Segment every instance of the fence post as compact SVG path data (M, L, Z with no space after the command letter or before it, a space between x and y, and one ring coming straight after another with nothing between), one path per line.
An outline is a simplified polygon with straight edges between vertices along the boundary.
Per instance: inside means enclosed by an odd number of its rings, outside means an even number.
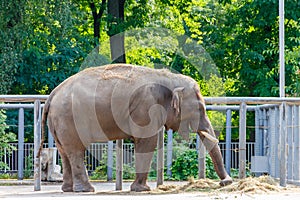
M107 156L107 181L112 181L113 179L113 141L108 141Z
M170 179L172 176L172 172L171 170L172 164L173 142L173 130L169 129L167 132L168 141L167 146L167 175Z
M275 164L277 151L276 150L276 145L279 143L275 140L279 138L276 137L276 128L275 123L276 125L275 118L275 109L269 108L268 111L268 144L265 144L269 146L268 151L268 155L267 153L268 159L268 165L269 171L270 176L275 177L276 166Z
M265 108L264 107L262 114L263 112L263 154L267 156L269 155L269 148L268 139L269 141L268 134L268 127L267 112Z
M264 152L264 118L263 111L261 108L259 111L259 137L258 137L261 149L260 147L260 156L264 156L265 155Z
M279 121L280 115L279 106L277 107L275 107L275 119L274 123L275 127L275 134L276 142L277 144L276 144L274 149L275 153L275 176L273 177L278 178L280 177L280 161L279 156L280 158L279 151L278 153L280 146L278 145L280 142L279 140L280 136L280 125Z
M287 155L288 153L287 163L293 163L288 165L287 166L287 179L288 181L293 180L293 167L294 163L293 156L294 155L293 148L293 128L292 128L294 123L293 112L292 106L291 105L287 105L286 108L286 113L287 131L287 149L288 147Z
M37 157L39 148L40 147L41 137L41 104L39 100L35 100L34 105L34 191L40 191L41 189L41 170L40 166L41 164L40 162L40 158Z
M300 185L300 162L299 164L300 156L300 141L299 137L300 131L299 132L300 127L299 114L300 110L300 106L294 106L294 121L295 123L293 129L294 127L294 161L295 163L293 164L294 168L294 180L298 182Z
M279 118L280 134L279 133L280 143L279 152L278 152L280 156L280 186L285 187L286 187L287 180L287 137L286 118L286 102L282 102L280 106L280 114Z
M123 140L121 139L116 141L116 172L116 190L122 190L123 172Z
M240 104L239 123L239 178L241 179L246 178L246 112L247 110L245 101Z
M157 188L159 185L163 185L164 177L164 135L165 129L163 126L158 132L157 149Z
M197 133L197 144L198 160L198 175L199 179L203 179L207 176L205 175L206 167L205 169L206 165L205 159L206 157L206 149L201 139L200 138L200 137Z
M225 165L227 173L230 175L231 163L231 137L232 139L231 132L231 122L232 112L229 108L226 112L226 145L225 150L226 148L225 159Z
M23 180L24 176L23 174L24 170L24 108L20 108L19 110L18 119L18 180Z
M262 156L262 149L261 151L262 147L261 141L260 126L260 119L261 117L260 112L261 112L259 108L256 108L255 111L255 156Z

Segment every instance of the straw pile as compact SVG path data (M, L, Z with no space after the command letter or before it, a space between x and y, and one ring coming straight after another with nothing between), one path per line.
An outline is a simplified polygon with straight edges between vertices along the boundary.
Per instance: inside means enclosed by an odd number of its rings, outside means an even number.
M264 193L268 193L273 191L278 192L280 191L278 184L274 179L268 176L262 176L257 178L250 177L245 179L240 180L228 186L222 187L219 186L219 182L214 180L206 179L195 180L193 179L189 180L189 183L181 186L171 185L163 185L150 192L155 194L162 193L168 193L193 192L220 192L235 192L252 193L259 194Z
M276 181L272 178L268 176L261 176L257 178L250 177L241 180L236 183L233 183L233 184L223 188L217 189L222 192L223 191L231 192L234 191L239 191L247 193L257 193L255 194L268 193L274 191L280 192L280 189Z

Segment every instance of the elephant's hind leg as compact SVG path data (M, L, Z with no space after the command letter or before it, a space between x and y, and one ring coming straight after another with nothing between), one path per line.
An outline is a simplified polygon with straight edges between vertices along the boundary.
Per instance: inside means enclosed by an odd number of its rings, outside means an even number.
M150 169L150 166L153 155L155 148L157 145L157 135L156 135L149 138L141 138L135 139L135 156L136 164L135 162L136 168L136 178L132 185L131 186L131 191L141 192L142 191L150 191L150 187L146 184L148 173Z
M73 183L72 172L70 163L69 159L63 149L59 142L56 141L56 145L57 147L62 160L63 174L63 181L62 190L65 192L73 192Z
M95 191L94 187L90 184L87 173L84 163L84 154L85 150L83 149L72 149L72 151L68 152L68 156L70 161L72 171L73 185L73 191L76 192L93 192Z
M72 174L70 162L67 156L61 153L60 154L62 159L63 171L63 181L62 190L65 192L73 192L73 185Z

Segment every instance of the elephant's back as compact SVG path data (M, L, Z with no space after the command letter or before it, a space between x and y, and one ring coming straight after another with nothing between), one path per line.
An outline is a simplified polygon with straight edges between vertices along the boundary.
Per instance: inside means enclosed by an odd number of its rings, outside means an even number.
M138 80L143 79L147 79L152 80L159 77L162 78L171 78L175 76L177 76L169 71L170 70L164 69L155 69L148 67L139 66L128 64L109 64L111 65L107 65L96 67L94 67L88 68L78 73L78 75L82 76L93 77L94 79L106 81L110 80L121 81L130 81L131 83Z

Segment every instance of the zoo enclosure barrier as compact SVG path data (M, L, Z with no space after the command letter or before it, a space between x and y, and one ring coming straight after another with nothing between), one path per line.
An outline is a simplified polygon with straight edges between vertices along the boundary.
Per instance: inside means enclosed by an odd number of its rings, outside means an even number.
M230 144L231 138L230 119L232 110L239 110L239 169L239 178L245 178L246 174L246 115L247 111L255 111L256 117L256 122L255 129L256 134L255 155L256 158L268 158L267 170L271 175L275 173L269 169L274 164L270 162L276 158L269 159L271 155L278 154L277 162L279 166L276 174L280 177L280 186L285 186L289 177L289 182L299 184L300 180L299 173L300 168L299 163L299 110L300 98L252 97L210 97L205 99L207 105L207 110L213 110L226 111L227 120L226 129L226 146L225 163L230 163ZM13 102L34 102L34 177L35 181L34 190L40 190L40 161L36 156L40 144L41 102L47 99L47 95L0 95L0 102L12 103ZM118 139L117 144L116 169L117 173L116 189L122 189L122 185L123 141ZM277 120L275 115L275 122L280 122L277 128L278 130L278 135L272 136L272 129L264 125L273 121L270 118L264 117L264 110L262 115L258 115L263 110L272 107L278 107ZM163 139L163 131L160 130L158 144L158 154L157 159L158 163L157 168L158 169L157 178L158 185L163 183ZM205 150L202 145L198 144L199 150L199 177L203 177L204 166ZM289 110L292 110L293 126L292 130L288 124ZM268 139L273 137L273 143L278 145L276 150L276 145L266 147ZM292 167L287 167L287 163L288 159L293 162ZM272 114L273 110L265 111L265 113ZM20 145L25 138L19 138ZM12 107L18 104L7 104ZM18 113L23 113L21 108ZM19 151L23 151L21 145ZM293 109L288 108L293 105ZM294 133L290 134L291 129ZM266 149L269 151L264 151ZM228 166L226 165L227 170Z
M1 162L7 163L8 169L0 170L0 173L5 173L20 174L24 175L24 172L30 174L34 171L33 162L33 155L34 143L24 143L24 149L23 153L24 157L23 161L24 169L22 169L23 173L18 173L18 167L19 165L18 160L19 152L17 143L10 143L10 145L14 146L14 150L9 154L5 154ZM102 162L109 162L107 157L108 143L92 143L87 149L85 153L85 161L87 170L89 174L95 171L97 167ZM134 143L123 143L123 163L128 165L133 166L134 162ZM238 169L238 142L231 142L231 163L230 168ZM255 155L255 142L247 142L247 152L246 159L248 163L251 163L251 157ZM165 150L165 155L164 157L171 160L171 162L167 164L165 161L165 166L167 166L167 174L171 177L171 167L174 156L172 156L172 152ZM219 144L223 158L225 158L226 144L225 142L220 142ZM56 165L60 163L60 157L57 151ZM44 143L44 149L49 147L48 143ZM115 143L113 146L113 152L117 151ZM23 179L23 177L18 177L19 181ZM165 147L168 147L168 144L164 144ZM5 148L3 152L7 152Z

